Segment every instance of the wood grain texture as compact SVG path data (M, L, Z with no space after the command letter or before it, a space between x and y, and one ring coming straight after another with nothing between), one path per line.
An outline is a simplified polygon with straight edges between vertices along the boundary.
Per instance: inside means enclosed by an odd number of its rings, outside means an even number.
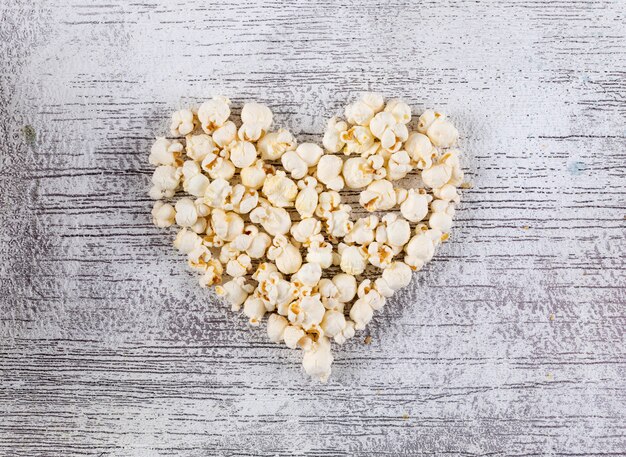
M310 455L581 456L626 455L626 122L626 5L623 0L383 1L180 1L0 0L0 226L0 456ZM251 330L212 294L200 289L171 246L172 233L153 228L150 219L148 148L154 135L164 133L169 111L222 92L238 102L254 99L271 104L278 121L304 139L319 139L325 120L364 89L406 98L416 110L434 106L450 114L459 127L472 189L465 192L452 239L426 268L376 316L368 331L337 350L333 376L326 386L311 382L301 372L299 354L268 342L262 329Z

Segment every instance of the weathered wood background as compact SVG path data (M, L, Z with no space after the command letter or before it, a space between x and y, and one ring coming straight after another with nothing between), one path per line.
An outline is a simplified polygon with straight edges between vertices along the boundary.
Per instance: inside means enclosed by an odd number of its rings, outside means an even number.
M626 4L623 0L493 1L248 1L0 0L0 243L0 456L311 455L459 455L572 456L626 455ZM170 110L222 93L239 102L255 99L272 105L278 122L304 138L319 139L325 120L364 89L406 98L416 110L434 106L449 113L461 129L471 190L466 191L453 237L424 271L377 316L370 328L371 344L364 344L364 333L337 351L333 376L326 386L311 382L301 372L299 354L268 342L262 329L249 330L244 320L199 287L171 246L172 233L154 228L150 222L148 149L155 134L164 134Z

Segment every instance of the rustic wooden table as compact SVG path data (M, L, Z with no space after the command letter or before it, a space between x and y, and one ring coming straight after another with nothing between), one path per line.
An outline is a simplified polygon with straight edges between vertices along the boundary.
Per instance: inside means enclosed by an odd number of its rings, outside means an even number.
M0 148L1 154L0 213L0 456L310 455L460 455L571 456L626 455L626 121L626 4L623 0L391 1L179 1L0 0ZM393 298L367 331L337 350L333 376L325 386L304 377L298 354L268 342L262 329L249 330L244 320L199 287L171 246L171 235L150 225L147 192L151 171L146 155L154 135L165 132L167 115L174 108L222 93L239 102L254 99L271 104L277 121L304 139L319 139L325 120L364 89L406 98L416 110L434 106L448 112L460 127L472 189L465 192L453 237L405 291Z

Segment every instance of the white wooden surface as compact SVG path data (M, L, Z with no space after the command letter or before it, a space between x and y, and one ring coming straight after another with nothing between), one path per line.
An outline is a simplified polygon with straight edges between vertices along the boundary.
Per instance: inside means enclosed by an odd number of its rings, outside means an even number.
M626 4L623 0L387 1L271 1L267 2L181 1L0 0L0 282L0 456L268 455L529 455L570 456L626 455L625 259L626 255ZM271 104L278 122L305 138L318 139L325 120L364 89L406 98L415 108L436 107L449 113L461 129L469 176L475 187L466 192L453 238L426 269L374 319L369 346L361 335L337 351L333 376L326 386L305 379L296 353L268 343L262 330L253 330L196 284L171 246L171 234L150 226L147 153L153 135L164 132L169 111L221 92L240 102L254 99Z

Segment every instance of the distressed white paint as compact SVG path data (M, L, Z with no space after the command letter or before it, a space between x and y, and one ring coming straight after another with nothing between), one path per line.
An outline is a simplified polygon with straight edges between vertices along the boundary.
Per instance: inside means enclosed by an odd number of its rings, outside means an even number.
M626 15L623 1L498 1L260 2L176 1L0 0L0 150L2 154L0 266L0 455L8 455L406 455L617 455L625 453L625 310ZM337 351L334 375L326 386L304 379L297 354L269 343L261 330L247 331L244 322L197 285L171 247L169 236L149 224L147 152L153 135L164 131L166 114L175 108L222 92L239 101L257 99L271 104L278 121L305 139L319 139L324 120L341 109L347 99L368 88L407 99L415 108L436 107L450 113L462 132L469 176L476 186L466 193L454 236L430 266L373 320L370 345L363 345L363 334ZM30 123L38 134L35 143L28 144L21 129Z

